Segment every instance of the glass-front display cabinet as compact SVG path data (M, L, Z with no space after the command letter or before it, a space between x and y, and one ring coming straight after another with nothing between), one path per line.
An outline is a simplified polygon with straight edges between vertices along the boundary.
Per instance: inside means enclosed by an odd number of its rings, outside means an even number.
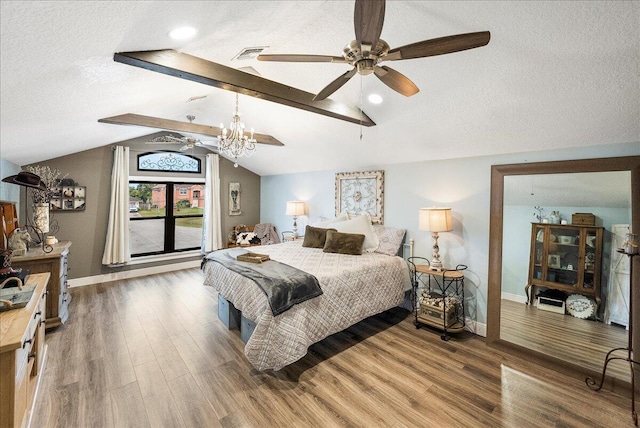
M596 309L600 304L600 292L603 228L594 226L565 225L542 223L532 223L530 263L528 283L526 287L527 297L527 303L532 304L535 299L535 287L543 287L593 297L596 302Z

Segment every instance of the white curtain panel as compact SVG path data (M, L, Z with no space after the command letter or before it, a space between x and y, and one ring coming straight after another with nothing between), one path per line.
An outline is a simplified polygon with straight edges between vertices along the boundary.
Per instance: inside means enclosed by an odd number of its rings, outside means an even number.
M203 226L202 249L203 253L207 253L218 249L223 248L223 243L221 229L221 214L220 191L219 162L219 155L215 154L207 154L206 158L205 197L205 207L203 217Z
M114 152L114 157L111 180L111 186L110 205L108 227L104 252L102 262L103 265L119 265L124 264L130 261L129 212L129 147L116 146Z

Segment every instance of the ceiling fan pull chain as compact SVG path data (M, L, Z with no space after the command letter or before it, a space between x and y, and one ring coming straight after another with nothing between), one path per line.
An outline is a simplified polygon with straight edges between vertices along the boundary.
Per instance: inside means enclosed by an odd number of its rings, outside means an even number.
M363 94L362 85L363 77L361 73L360 76L360 124L360 141L362 141L363 137L363 124L362 120Z

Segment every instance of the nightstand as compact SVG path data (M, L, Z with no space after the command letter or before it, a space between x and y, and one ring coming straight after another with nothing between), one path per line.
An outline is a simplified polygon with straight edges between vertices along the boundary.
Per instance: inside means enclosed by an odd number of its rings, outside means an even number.
M468 267L460 264L454 269L445 268L441 271L431 269L427 258L417 257L410 257L408 261L411 269L413 290L414 324L418 329L424 325L436 328L442 331L441 339L446 341L450 338L449 333L458 333L463 331L465 326L464 307L464 270Z

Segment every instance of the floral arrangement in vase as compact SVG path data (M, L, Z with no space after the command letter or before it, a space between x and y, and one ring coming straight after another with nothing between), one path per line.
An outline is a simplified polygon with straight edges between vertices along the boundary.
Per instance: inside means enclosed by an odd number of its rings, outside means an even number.
M60 180L68 175L60 178L61 172L57 169L52 169L48 166L34 166L29 166L24 169L39 176L41 181L45 186L47 190L41 190L33 188L28 188L28 195L33 203L33 222L38 231L44 234L48 233L50 229L49 218L49 203ZM44 240L44 236L40 238Z
M536 219L537 219L538 223L541 223L543 219L543 214L544 208L540 206L535 206L534 209L538 212L534 212L533 214Z

